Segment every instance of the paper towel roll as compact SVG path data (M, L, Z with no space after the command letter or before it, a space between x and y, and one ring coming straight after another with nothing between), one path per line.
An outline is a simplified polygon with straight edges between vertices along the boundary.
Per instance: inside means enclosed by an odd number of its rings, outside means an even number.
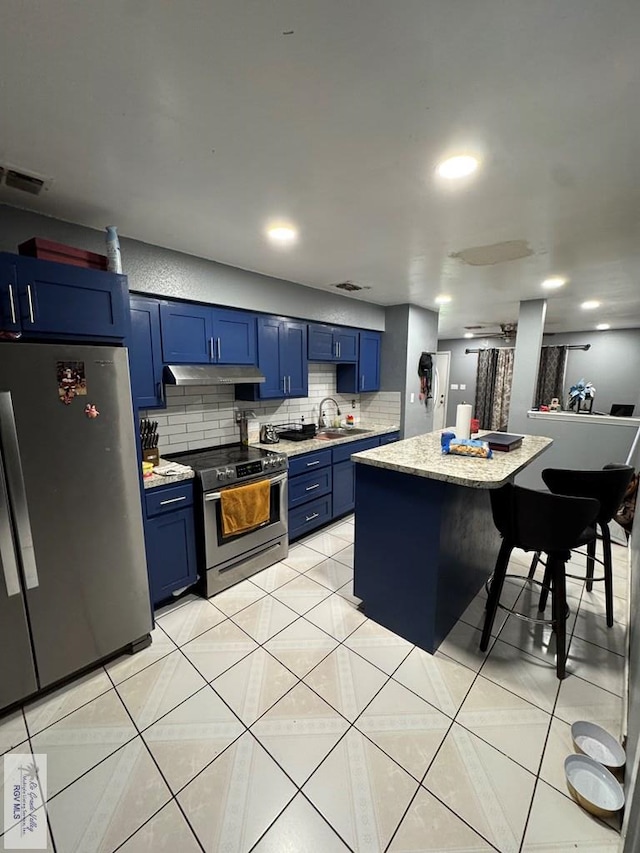
M461 404L457 406L456 413L456 419L455 430L456 438L461 439L470 439L470 428L472 413L472 406L469 404Z

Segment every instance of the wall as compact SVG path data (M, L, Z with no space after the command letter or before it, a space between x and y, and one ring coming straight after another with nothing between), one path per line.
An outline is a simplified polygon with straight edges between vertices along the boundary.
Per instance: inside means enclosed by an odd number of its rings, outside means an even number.
M548 335L543 338L543 345L562 345L591 344L590 351L570 350L567 355L567 366L565 392L581 377L593 383L597 391L593 409L608 413L612 403L632 403L636 405L635 415L640 415L640 329L623 329L603 332L582 332ZM455 422L455 411L457 404L464 401L474 404L476 383L477 354L464 355L465 348L478 348L501 345L500 340L476 338L471 340L461 339L444 339L438 342L438 351L452 351L450 384L467 384L466 392L448 390L447 423Z
M404 304L386 308L385 331L382 340L381 369L381 387L385 392L401 388L401 427L403 439L431 431L433 422L433 403L427 408L419 399L419 379L417 373L418 360L423 351L435 353L437 346L437 331L438 315L434 312L411 305Z
M318 321L379 330L384 330L384 307L237 268L141 242L121 237L123 265L131 290L170 297L188 299ZM17 245L30 238L36 236L105 254L104 232L0 204L0 251L17 252Z
M310 363L309 368L309 396L306 398L256 403L234 401L234 386L166 386L167 410L140 411L140 416L158 421L159 447L161 455L237 442L240 437L239 428L235 421L235 410L253 411L261 423L285 424L290 422L299 423L302 417L308 422L318 422L319 404L323 397L330 396L336 400L341 411L341 421L350 412L355 414L356 422L368 422L383 425L399 425L400 405L400 394L383 394L341 395L336 392L336 366L331 364ZM325 408L327 418L334 418L336 408L329 403Z

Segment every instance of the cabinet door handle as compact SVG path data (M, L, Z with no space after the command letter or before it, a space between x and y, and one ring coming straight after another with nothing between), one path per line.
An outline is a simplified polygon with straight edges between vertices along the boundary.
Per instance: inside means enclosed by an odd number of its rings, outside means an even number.
M29 312L29 320L33 325L35 322L33 301L31 284L27 284L27 292Z
M218 361L222 360L221 359L221 338L219 337L218 336L217 341Z
M286 376L283 376L282 378L283 390L283 394L285 394L287 393L286 382Z
M361 378L361 389L364 390L365 388L365 375L363 374Z
M165 402L164 393L164 387L162 381L161 381L157 383L157 395L161 402L163 403Z
M186 496L175 497L177 498L167 499L160 502L160 506L162 506L174 503L183 501L187 499Z
M317 483L305 488L305 491L311 491L316 489L319 488L320 484L321 483Z
M11 322L15 325L17 321L16 316L15 303L14 301L13 288L12 284L9 284L8 287L10 306Z
M319 518L319 513L315 512L317 513L314 513L310 516L305 516L306 523L317 518L318 516Z
M212 336L209 340L209 349L210 361L214 361L215 359L214 339Z
M288 376L288 392L290 395L291 391L291 378L292 377Z
M338 357L341 358L341 342L338 342Z
M316 460L316 461L306 463L306 467L310 467L321 464L320 463L320 460Z

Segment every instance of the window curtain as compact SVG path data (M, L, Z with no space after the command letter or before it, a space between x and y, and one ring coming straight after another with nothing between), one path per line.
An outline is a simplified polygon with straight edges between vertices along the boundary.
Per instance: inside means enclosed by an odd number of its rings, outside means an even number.
M567 355L567 346L547 346L542 348L539 367L537 387L534 404L537 408L541 405L548 405L554 397L557 397L562 405L564 404L564 389Z
M493 348L482 350L478 353L478 362L476 382L475 416L480 422L480 429L505 431L507 429L512 382L514 355L514 350L507 348Z

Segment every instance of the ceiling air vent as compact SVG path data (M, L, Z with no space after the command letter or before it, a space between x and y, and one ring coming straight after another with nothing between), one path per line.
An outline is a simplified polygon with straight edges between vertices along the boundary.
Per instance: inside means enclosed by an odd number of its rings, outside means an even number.
M0 182L4 182L7 187L28 193L32 195L40 195L43 190L48 190L52 181L32 173L32 174L7 166L0 166Z
M357 292L363 290L367 290L372 289L368 286L358 285L351 281L345 281L332 285L333 288L343 291L351 293L352 292Z

